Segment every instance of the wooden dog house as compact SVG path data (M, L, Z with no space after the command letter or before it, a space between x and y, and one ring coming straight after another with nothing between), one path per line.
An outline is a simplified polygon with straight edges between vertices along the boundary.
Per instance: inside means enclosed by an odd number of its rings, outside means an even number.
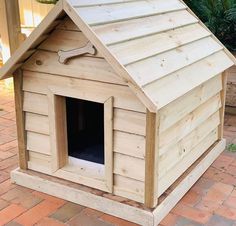
M0 71L1 80L14 75L20 168L12 172L12 180L18 184L48 193L131 221L143 225L157 225L161 220L197 180L225 148L225 141L222 136L225 97L226 77L225 71L235 63L235 59L227 50L198 19L181 0L60 0L49 14L15 53Z

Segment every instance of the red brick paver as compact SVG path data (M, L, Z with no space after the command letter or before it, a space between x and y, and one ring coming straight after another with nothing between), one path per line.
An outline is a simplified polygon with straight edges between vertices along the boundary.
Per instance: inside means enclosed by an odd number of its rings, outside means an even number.
M63 223L55 220L51 218L45 217L47 218L44 218L41 220L36 224L34 225L37 226L65 226L67 225Z
M52 214L54 212L59 208L61 207L63 203L59 203L51 202L47 200L45 200L43 201L26 212L21 215L15 219L15 221L25 226L29 226L33 225L38 222L43 218L47 216Z
M14 204L11 204L11 205L3 209L0 213L0 225L3 225L9 222L14 219L18 216L22 214L24 211L25 213L25 208L22 207L22 206Z
M0 225L13 226L34 226L61 226L65 225L88 226L134 226L134 224L106 214L87 208L35 191L18 186L10 183L10 179L9 172L17 166L18 159L17 154L16 130L14 109L13 92L4 88L2 80L0 82ZM232 153L225 151L212 165L207 171L171 212L160 224L160 226L185 226L189 225L194 226L222 226L231 225L236 226L236 153ZM225 135L228 144L236 141L236 116L227 115L225 122Z

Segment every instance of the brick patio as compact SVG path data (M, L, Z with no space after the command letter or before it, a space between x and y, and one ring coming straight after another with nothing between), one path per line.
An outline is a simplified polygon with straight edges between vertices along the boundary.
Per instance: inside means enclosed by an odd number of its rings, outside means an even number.
M10 183L9 174L11 170L17 167L17 152L16 131L13 94L11 91L3 88L3 82L0 82L0 225L14 226L18 226L22 225L26 226L30 225L45 226L60 226L64 225L77 226L135 226L135 224L119 219L85 207L78 205L35 191L15 185ZM236 154L225 151L194 186L185 196L166 218L162 221L161 226L199 226L203 225L210 226L236 226ZM225 122L225 135L228 143L236 143L236 116L231 116L227 115Z

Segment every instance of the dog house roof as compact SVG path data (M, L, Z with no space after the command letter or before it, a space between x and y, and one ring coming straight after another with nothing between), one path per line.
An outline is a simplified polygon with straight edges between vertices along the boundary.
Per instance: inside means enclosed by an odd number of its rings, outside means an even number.
M27 59L35 52L35 48L47 37L49 33L59 22L62 15L66 13L87 37L110 64L120 77L121 76L144 104L150 111L154 112L232 66L236 61L233 56L214 36L200 21L181 0L70 0L60 0L54 8L38 27L13 55L10 59L0 71L0 79L8 77Z

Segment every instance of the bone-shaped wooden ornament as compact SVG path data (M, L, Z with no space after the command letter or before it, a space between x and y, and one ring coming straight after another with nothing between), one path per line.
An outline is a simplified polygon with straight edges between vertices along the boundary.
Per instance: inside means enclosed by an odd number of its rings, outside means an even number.
M96 53L96 49L95 48L92 44L93 43L89 42L84 47L71 50L65 51L62 50L58 51L59 61L62 64L64 64L71 58L85 54L89 54L94 55Z

